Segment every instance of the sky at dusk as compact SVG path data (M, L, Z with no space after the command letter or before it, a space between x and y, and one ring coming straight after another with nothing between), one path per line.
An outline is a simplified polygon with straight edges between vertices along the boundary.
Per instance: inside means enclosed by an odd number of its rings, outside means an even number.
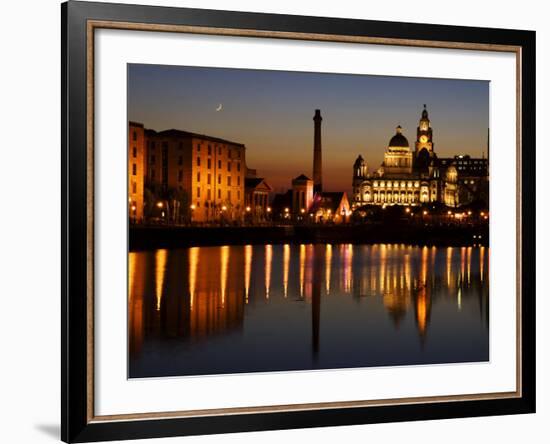
M455 80L235 69L128 64L128 119L158 131L173 128L217 137L245 144L247 166L256 170L278 192L290 188L291 179L303 173L312 178L313 142L313 117L315 109L320 109L322 117L323 187L326 191L351 191L352 164L360 153L365 158L371 172L380 166L389 141L399 123L413 150L423 103L427 105L433 131L434 149L439 157L467 154L479 157L487 153L487 131L489 124L489 81Z

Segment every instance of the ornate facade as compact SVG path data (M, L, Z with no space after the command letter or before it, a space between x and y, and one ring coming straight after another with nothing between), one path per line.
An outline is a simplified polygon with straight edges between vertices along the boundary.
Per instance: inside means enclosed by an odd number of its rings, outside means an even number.
M438 158L434 149L433 132L425 104L417 129L417 135L413 150L411 150L408 140L403 134L400 125L396 129L396 134L391 138L385 153L383 163L377 171L371 174L363 157L359 155L353 166L353 207L358 208L365 205L417 205L438 202L448 206L455 207L478 200L488 200L488 159L460 155L452 158Z

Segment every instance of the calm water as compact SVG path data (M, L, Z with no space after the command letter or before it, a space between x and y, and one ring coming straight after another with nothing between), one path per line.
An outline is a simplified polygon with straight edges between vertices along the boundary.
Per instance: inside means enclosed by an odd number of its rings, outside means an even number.
M417 247L402 245L328 245L276 245L208 247L129 253L129 377L141 377L397 365L483 361L489 360L488 247Z

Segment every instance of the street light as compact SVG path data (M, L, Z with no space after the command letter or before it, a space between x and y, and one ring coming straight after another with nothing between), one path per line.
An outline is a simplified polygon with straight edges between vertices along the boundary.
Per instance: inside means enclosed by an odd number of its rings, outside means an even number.
M223 210L221 211L226 211L227 209L228 208L224 205L224 207L223 205L221 209Z
M249 206L246 207L246 212L250 212L251 211L251 207Z
M196 206L193 204L191 204L190 207L191 210L195 210Z
M160 200L158 203L157 201L157 206L158 208L162 208L163 206L163 204Z
M267 212L270 213L271 211L271 207L267 207Z
M305 213L305 209L303 208L300 210L303 215Z

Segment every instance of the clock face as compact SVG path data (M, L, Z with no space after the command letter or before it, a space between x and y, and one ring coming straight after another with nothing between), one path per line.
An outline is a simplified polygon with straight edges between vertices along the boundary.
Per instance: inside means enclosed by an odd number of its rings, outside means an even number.
M420 140L422 143L426 143L428 140L428 139L426 135L422 135L420 138Z

